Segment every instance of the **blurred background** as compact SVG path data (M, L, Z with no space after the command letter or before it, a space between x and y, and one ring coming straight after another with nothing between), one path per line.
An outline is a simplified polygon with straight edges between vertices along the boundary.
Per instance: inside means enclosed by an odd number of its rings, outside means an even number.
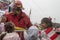
M60 0L20 0L22 3L23 4L24 10L23 11L26 12L27 15L29 16L32 22L34 24L34 23L38 23L39 24L42 18L44 17L51 17L53 22L57 22L57 23L60 23ZM2 6L3 6L3 8L1 7L0 9L2 9L0 10L0 15L2 15L4 12L2 11L1 10L5 10L6 9L8 10L9 8L8 7L9 7L9 5L11 5L14 1L16 1L16 0L0 0L0 6L1 6L1 2L3 4ZM7 9L8 8L8 9ZM2 13L1 12L2 12Z

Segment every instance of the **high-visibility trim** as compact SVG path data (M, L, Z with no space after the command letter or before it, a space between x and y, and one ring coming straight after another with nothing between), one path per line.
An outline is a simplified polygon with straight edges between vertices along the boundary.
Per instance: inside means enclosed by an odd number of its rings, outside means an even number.
M52 31L52 28L49 28L45 30L46 34L47 34Z
M57 38L58 36L55 32L53 28L49 28L45 30L45 32L50 39L53 40Z
M20 27L15 27L15 30L26 30L24 28Z
M55 34L55 31L51 30L52 31L48 33L49 38L50 37Z

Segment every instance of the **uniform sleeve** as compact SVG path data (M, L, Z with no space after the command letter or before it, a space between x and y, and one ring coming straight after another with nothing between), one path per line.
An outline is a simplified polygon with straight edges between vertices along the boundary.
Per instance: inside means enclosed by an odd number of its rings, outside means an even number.
M26 19L25 17L25 23L27 28L30 28L28 27L32 26L32 24L30 20L31 19L27 17Z
M29 27L33 25L32 24L29 18L27 26Z

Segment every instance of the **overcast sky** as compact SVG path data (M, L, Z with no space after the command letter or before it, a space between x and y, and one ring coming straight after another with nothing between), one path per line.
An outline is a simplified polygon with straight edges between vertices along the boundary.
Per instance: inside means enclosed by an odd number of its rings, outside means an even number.
M38 22L36 23L40 23L40 22L43 17L50 17L48 16L52 17L53 22L58 22L60 23L60 0L21 0L23 4L24 9L25 7L25 12L26 12L28 16L29 14L30 8L31 10L31 16L30 17L32 22L34 23ZM55 17L55 21L54 20Z
M31 8L31 13L30 18L33 24L37 22L38 23L40 23L42 18L46 17L50 17L48 16L52 17L52 21L55 22L56 22L60 23L60 0L19 0L22 2L23 6L25 9L24 10L29 17L30 10ZM55 17L55 21L54 19Z

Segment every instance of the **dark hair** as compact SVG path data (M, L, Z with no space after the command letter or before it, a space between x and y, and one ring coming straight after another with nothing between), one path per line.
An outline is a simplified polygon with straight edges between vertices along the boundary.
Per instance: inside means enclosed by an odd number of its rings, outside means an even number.
M14 31L14 26L11 22L7 22L4 26L6 32L10 33Z
M46 17L42 19L41 22L42 23L43 22L47 24L49 26L47 27L52 27L52 22L48 17L47 19Z

